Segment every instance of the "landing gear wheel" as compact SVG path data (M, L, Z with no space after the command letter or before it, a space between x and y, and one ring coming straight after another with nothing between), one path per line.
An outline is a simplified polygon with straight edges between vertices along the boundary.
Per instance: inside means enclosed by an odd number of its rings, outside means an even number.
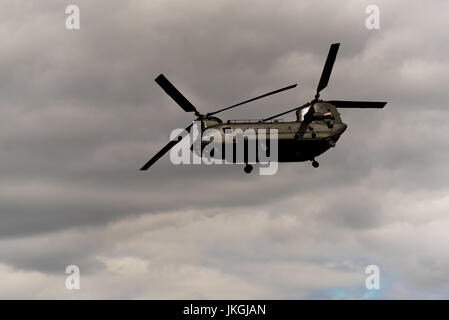
M252 169L253 171L253 166L249 164L246 164L244 168L244 172L248 174L251 173Z
M319 167L319 163L315 160L312 161L312 165L314 168L318 168Z

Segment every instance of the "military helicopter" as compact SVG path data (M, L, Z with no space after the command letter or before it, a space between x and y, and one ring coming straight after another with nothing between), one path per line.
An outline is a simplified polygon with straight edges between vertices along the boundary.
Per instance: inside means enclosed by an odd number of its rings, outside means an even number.
M254 121L242 120L229 120L225 122L214 116L219 113L280 92L294 88L297 83L215 111L203 114L174 87L162 73L155 80L170 97L186 112L193 112L201 124L201 131L211 128L215 128L224 134L226 129L244 129L252 128L256 131L262 129L278 129L278 162L297 162L312 161L313 168L319 168L319 163L314 159L334 146L348 126L343 122L337 108L383 108L387 102L359 101L335 100L324 101L320 99L320 93L327 86L340 44L335 42L330 48L316 91L314 99L302 105L266 118ZM185 136L181 134L168 142L160 151L139 170L147 170ZM296 121L283 121L276 118L296 111ZM254 167L247 162L245 154L245 173L250 173ZM190 133L192 124L183 131ZM202 143L202 148L208 143Z

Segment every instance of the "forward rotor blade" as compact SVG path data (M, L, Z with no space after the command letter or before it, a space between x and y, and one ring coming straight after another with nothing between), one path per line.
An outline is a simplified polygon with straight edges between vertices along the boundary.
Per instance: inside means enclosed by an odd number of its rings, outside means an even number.
M349 101L333 100L331 101L326 101L329 103L334 105L338 108L383 108L387 103L388 102L383 102L363 101Z
M289 86L266 93L257 97L247 100L231 106L221 109L211 113L208 113L209 117L210 115L214 115L223 111L228 110L235 107L254 101L274 94L279 93L283 91L291 89L297 86L297 84L294 84Z
M311 122L307 120L303 120L305 121L302 121L298 130L297 135L296 133L297 138L303 138L304 135L307 130L308 127L310 123Z
M317 95L325 88L327 87L328 83L338 51L340 43L335 43L331 45L325 64L322 73L317 89Z
M174 146L184 138L185 134L184 135L180 134L174 139L169 141L160 151L156 153L156 155L151 158L140 170L143 171L147 170L157 161L164 155ZM186 128L184 129L189 133L192 126L192 124Z
M184 111L189 112L193 112L198 113L197 109L183 96L163 74L160 74L155 80L155 81Z
M299 109L305 108L309 106L312 103L310 102L307 103L299 107L296 107L292 109L275 115L268 118L262 119L263 122L271 120L283 115L290 113Z

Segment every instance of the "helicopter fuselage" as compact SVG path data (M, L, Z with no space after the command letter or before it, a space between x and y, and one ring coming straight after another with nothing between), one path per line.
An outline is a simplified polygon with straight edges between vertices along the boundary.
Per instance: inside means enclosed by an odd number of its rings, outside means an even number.
M257 134L260 129L266 132L266 139L270 138L270 129L277 129L278 162L298 162L312 160L334 146L347 127L341 120L339 112L333 105L323 102L319 102L314 105L318 119L310 120L305 123L300 111L297 112L297 121L290 121L286 122L279 120L268 121L256 120L230 120L223 122L218 118L214 117L202 119L202 131L204 132L208 129L214 129L221 133L221 138L217 142L222 144L223 148L232 147L235 155L237 139L225 140L225 133L231 131L239 131L244 132L250 128ZM248 162L248 143L245 139L245 162ZM208 139L203 139L201 145L203 150L205 146L212 142ZM224 151L220 155L224 160ZM327 117L323 117L322 114L327 114Z

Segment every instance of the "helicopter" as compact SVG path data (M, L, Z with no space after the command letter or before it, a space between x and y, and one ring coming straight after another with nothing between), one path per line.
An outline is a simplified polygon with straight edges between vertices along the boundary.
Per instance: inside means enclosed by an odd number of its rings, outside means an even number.
M262 98L294 88L298 85L295 84L272 91L256 97L215 111L203 114L175 88L173 84L161 73L154 81L186 112L193 112L197 119L201 124L201 133L210 128L216 129L224 135L226 130L234 130L238 129L245 130L249 128L257 131L263 129L277 129L278 155L278 162L297 162L312 161L313 168L319 168L319 163L315 158L335 146L341 135L345 132L347 125L342 120L337 108L383 108L387 102L369 101L330 100L320 100L320 92L327 87L336 57L341 43L333 43L330 47L316 91L314 99L304 104L266 118L254 121L244 120L228 120L224 122L214 115ZM147 170L158 160L186 136L192 130L192 123L180 134L174 137L139 170ZM248 151L245 145L245 161L244 173L250 173L254 167L248 161ZM283 121L276 118L296 111L296 121ZM209 143L201 140L201 147L203 148ZM236 140L232 141L235 149Z

